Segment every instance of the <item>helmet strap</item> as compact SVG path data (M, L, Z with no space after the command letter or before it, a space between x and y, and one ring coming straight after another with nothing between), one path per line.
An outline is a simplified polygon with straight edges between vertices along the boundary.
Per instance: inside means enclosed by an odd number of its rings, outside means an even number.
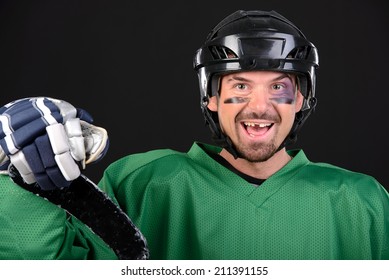
M277 152L283 148L289 145L296 143L297 139L297 136L303 125L308 118L314 110L316 106L318 100L314 97L312 97L309 102L309 109L304 110L297 113L296 114L294 123L290 132L288 135L278 148Z
M214 121L218 119L218 118L216 113L212 112L206 107L205 103L203 103L203 107L202 108L206 123L209 127L211 131L211 138L212 140L216 145L225 149L234 156L235 159L239 158L238 153L233 144L230 138L222 132L222 130L218 121Z

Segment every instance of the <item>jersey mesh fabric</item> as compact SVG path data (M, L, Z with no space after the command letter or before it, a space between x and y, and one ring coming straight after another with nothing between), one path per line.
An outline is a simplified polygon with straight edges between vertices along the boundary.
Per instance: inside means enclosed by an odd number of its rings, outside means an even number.
M11 259L16 260L25 259L30 260L53 259L116 259L116 255L105 243L78 220L67 215L65 211L53 204L36 195L29 192L14 184L8 176L0 175L0 259Z
M149 243L151 259L382 259L389 259L388 243L389 227L388 215L389 207L389 196L383 187L371 177L349 171L330 165L309 162L302 150L289 152L294 158L281 170L265 181L261 186L256 188L209 157L204 149L215 152L220 151L217 147L195 143L187 154L169 150L159 150L129 156L121 159L109 166L99 184L109 195L114 197L144 234Z

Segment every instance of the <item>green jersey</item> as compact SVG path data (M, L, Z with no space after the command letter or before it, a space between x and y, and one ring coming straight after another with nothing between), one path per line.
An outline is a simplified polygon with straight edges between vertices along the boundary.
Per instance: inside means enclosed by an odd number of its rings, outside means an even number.
M389 197L384 188L371 177L324 164L313 163L308 160L302 151L289 152L293 159L283 168L259 186L251 184L213 159L209 154L220 152L219 148L195 143L187 154L169 150L158 150L125 157L110 165L99 184L124 210L140 229L147 239L152 259L389 259ZM6 176L0 176L0 259L116 259L114 252L110 249L82 223L51 203L17 186Z
M187 154L169 150L159 150L127 156L115 162L109 166L99 184L124 210L139 228L148 241L151 259L367 259L389 259L389 196L385 189L372 177L343 169L327 164L310 162L302 150L288 152L293 158L287 165L258 186L250 183L213 159L208 153L218 153L221 149L208 145L195 143Z

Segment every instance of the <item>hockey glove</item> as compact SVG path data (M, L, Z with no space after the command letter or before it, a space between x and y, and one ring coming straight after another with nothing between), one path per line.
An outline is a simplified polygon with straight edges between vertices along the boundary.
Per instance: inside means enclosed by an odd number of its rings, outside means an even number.
M0 108L0 172L7 174L11 164L17 169L24 181L28 184L37 183L44 190L68 187L73 180L79 177L86 164L99 160L104 156L108 148L108 139L106 130L92 125L93 119L86 111L76 108L66 101L45 97L34 97L16 100Z

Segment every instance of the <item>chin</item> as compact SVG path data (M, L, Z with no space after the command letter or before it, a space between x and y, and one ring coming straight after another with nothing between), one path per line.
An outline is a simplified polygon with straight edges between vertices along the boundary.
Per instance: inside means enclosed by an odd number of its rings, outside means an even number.
M277 151L277 147L273 144L269 144L265 145L263 144L259 144L249 148L237 148L238 154L239 157L246 160L250 162L264 162L271 158Z

